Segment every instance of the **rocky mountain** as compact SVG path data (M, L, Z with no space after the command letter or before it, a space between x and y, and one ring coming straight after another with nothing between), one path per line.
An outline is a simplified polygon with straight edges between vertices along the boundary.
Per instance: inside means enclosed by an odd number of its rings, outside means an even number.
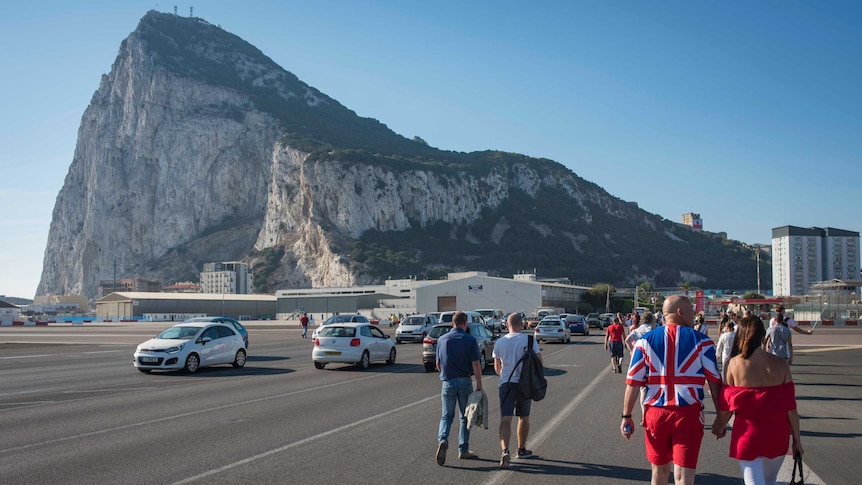
M38 293L79 293L94 297L100 280L132 276L155 276L167 283L196 279L203 262L241 260L253 263L259 292L306 286L340 286L377 282L389 277L436 277L449 271L478 270L505 276L533 270L544 276L569 276L574 282L631 285L647 280L660 287L686 282L709 288L752 287L756 277L753 251L744 244L689 230L617 198L554 161L492 151L468 153L444 151L398 135L376 120L363 118L297 78L243 40L203 20L150 11L122 44L110 73L104 76L82 118L74 158L55 205Z

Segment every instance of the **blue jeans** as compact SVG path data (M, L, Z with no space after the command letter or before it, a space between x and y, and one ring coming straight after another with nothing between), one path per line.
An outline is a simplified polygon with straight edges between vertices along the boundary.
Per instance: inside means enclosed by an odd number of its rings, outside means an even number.
M469 432L465 412L469 395L472 393L472 379L469 377L460 377L447 380L442 382L441 402L442 404L442 414L439 426L438 437L438 441L448 441L450 429L455 416L455 406L457 401L459 409L460 424L459 433L459 452L467 452L469 449Z
M306 338L307 334L308 326L303 326L302 329L302 338Z

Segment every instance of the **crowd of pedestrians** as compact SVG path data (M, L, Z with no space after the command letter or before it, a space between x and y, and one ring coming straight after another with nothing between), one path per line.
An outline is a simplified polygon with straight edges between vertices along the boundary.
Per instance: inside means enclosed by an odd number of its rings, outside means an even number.
M793 382L790 370L793 349L791 331L809 334L784 315L784 308L779 305L768 329L760 318L746 311L742 316L730 311L722 315L715 343L710 337L702 315L695 315L691 301L686 296L669 296L664 302L661 313L635 312L625 317L618 313L606 331L604 346L610 355L612 372L621 374L625 348L631 358L626 374L620 433L628 441L642 428L647 460L651 466L651 483L665 485L672 474L675 485L694 484L701 443L705 434L705 398L709 397L717 416L710 429L716 439L724 438L729 420L734 417L729 456L738 460L744 483L748 485L774 484L789 445L794 455L803 453ZM437 366L440 373L442 413L437 438L436 462L445 465L450 429L457 411L460 421L458 459L473 459L477 457L469 448L468 403L487 402L482 385L481 368L475 339L466 332L466 316L458 311L453 319L454 330L441 336L437 345ZM524 323L520 314L512 313L506 321L507 333L497 340L493 353L500 410L499 436L501 451L499 468L508 469L511 460L532 457L532 451L527 448L532 400L520 394L517 387L519 373L513 371L530 344L541 360L540 346L522 331ZM516 449L511 453L512 424L516 420ZM635 426L634 409L639 403L640 415Z

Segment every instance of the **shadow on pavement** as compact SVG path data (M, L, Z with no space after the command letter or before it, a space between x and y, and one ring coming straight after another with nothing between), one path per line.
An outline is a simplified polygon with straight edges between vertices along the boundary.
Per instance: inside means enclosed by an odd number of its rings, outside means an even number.
M599 465L595 464L542 459L538 454L528 459L511 461L509 471L515 474L523 474L526 480L528 475L533 475L534 479L544 475L580 477L604 477L613 479L618 482L650 483L651 477L651 472L649 468L637 468L608 465ZM707 485L723 485L729 483L736 483L740 481L740 477L711 474L697 474L695 483ZM451 466L453 468L486 473L486 472L499 470L499 464L497 460L483 459L471 460L472 463L481 462L488 466L470 467Z

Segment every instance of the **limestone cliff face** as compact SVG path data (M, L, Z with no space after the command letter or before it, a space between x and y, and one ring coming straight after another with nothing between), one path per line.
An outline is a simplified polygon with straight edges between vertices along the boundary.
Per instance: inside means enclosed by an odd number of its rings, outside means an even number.
M681 278L696 284L709 270L695 260L706 251L722 270L743 273L729 257L731 250L615 197L555 162L496 152L455 153L434 149L399 136L375 120L362 118L298 79L242 40L200 20L150 12L123 44L109 75L104 76L81 120L76 150L53 214L38 293L97 295L99 281L134 276L158 277L164 284L197 279L204 262L241 260L260 265L268 290L306 286L343 286L380 281L381 273L397 277L446 270L478 270L501 274L537 268L550 276L579 276L579 280L638 283L644 280L674 282ZM372 251L381 251L393 257L382 270Z
M162 268L159 262L166 254L224 226L251 226L254 230L241 241L231 241L247 252L251 247L266 205L266 190L273 148L280 131L272 117L252 109L249 97L241 92L180 77L155 66L138 37L134 33L125 41L110 74L104 77L82 119L73 161L56 202L47 245L39 293L77 293L95 296L99 281L134 275L172 276L189 272L187 268ZM218 240L207 244L219 255Z

